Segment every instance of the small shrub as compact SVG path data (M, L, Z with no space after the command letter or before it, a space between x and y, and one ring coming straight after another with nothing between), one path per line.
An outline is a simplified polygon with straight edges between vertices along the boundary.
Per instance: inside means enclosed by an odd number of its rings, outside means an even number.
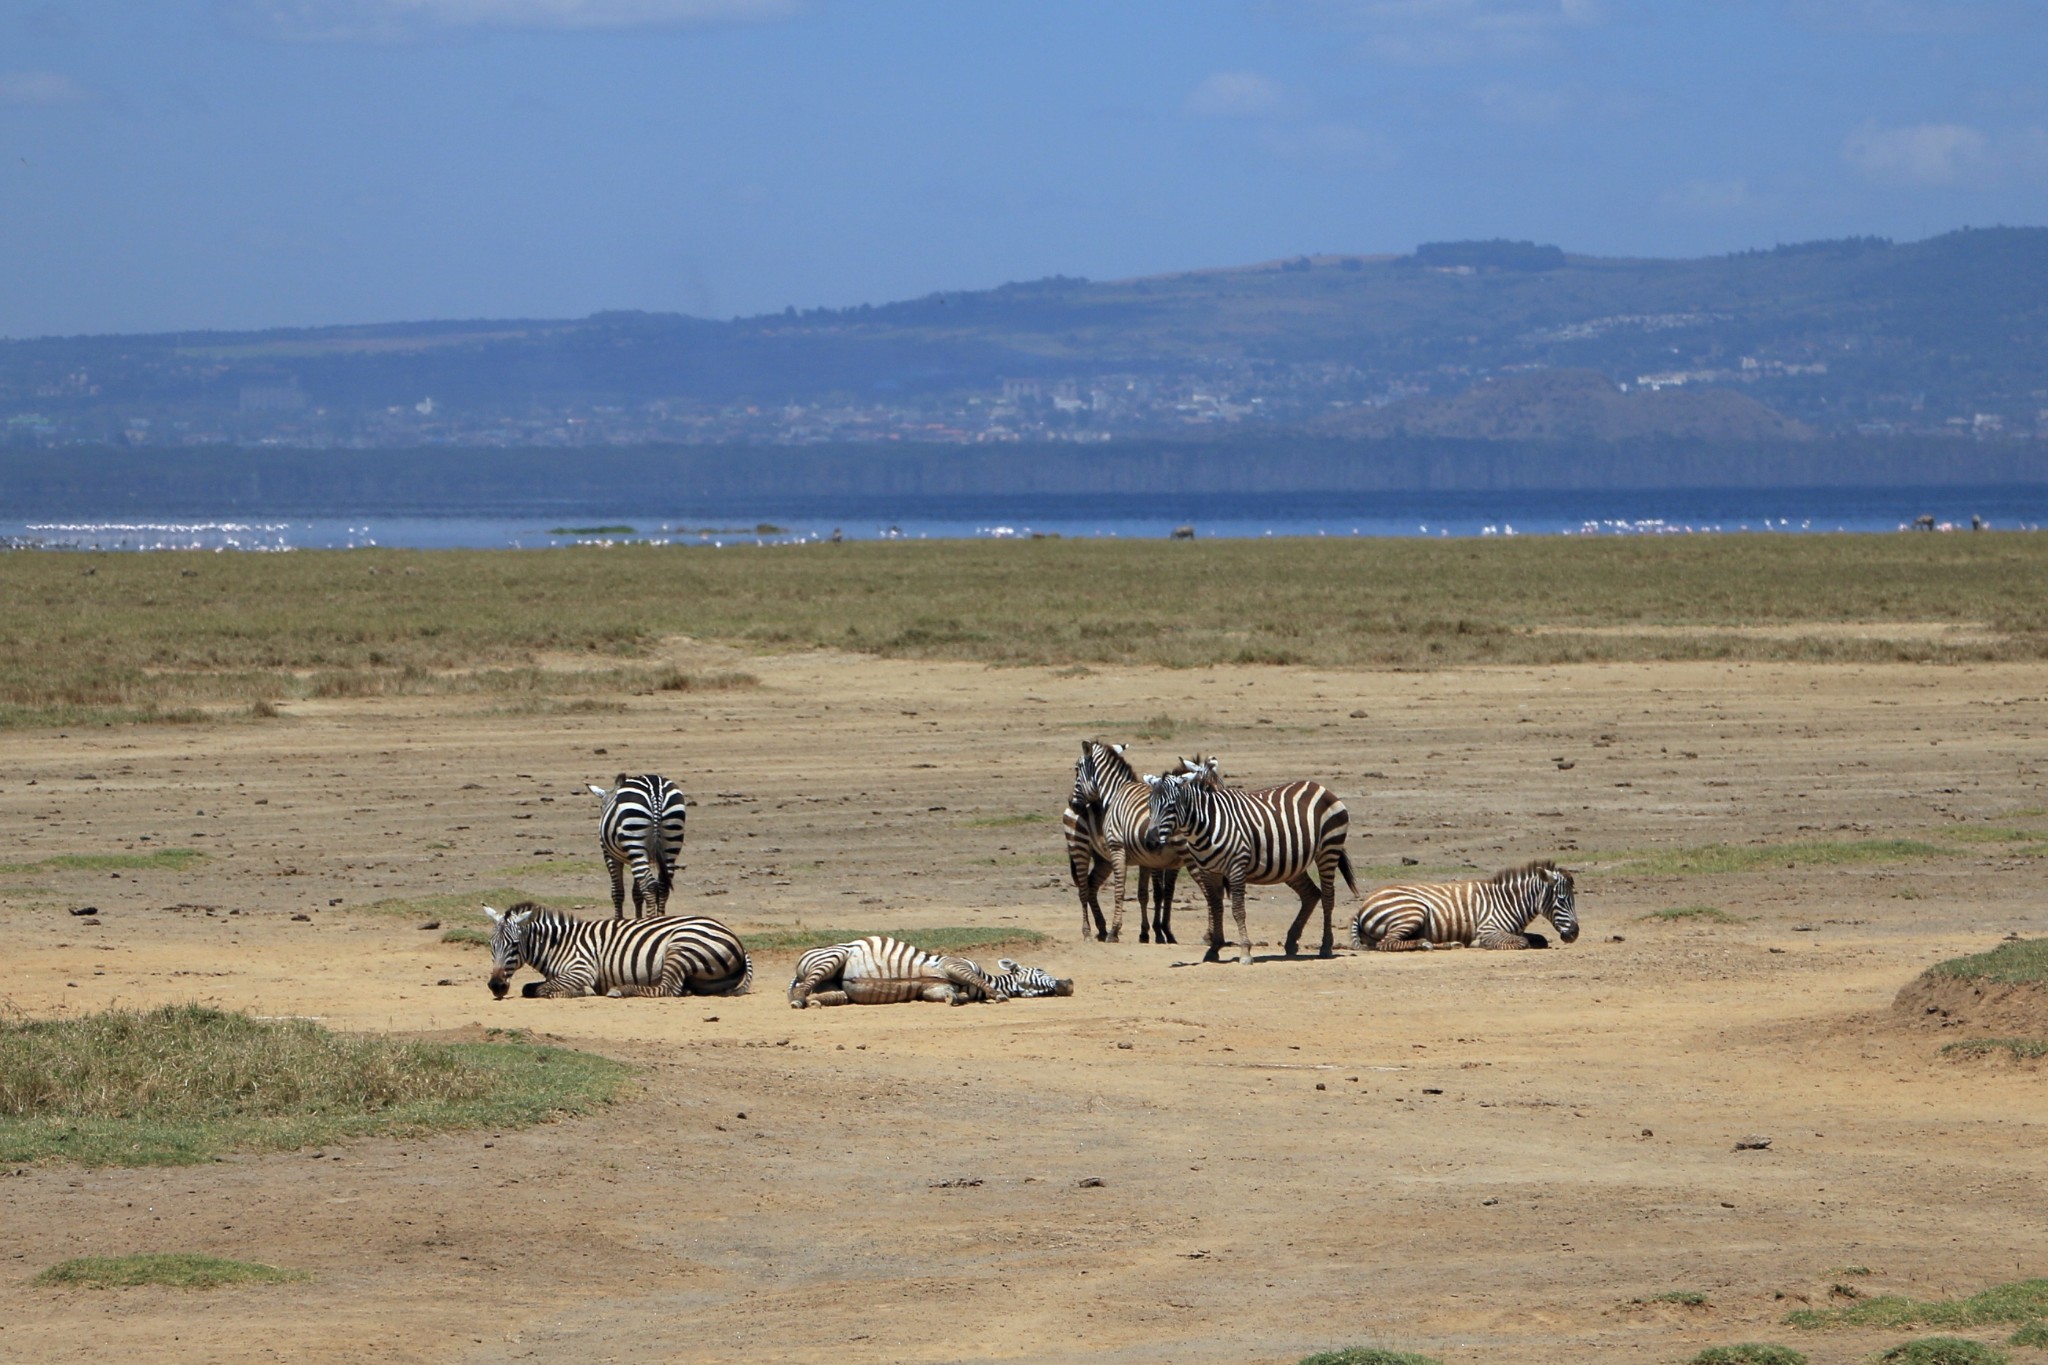
M1707 1295L1698 1291L1682 1291L1674 1290L1647 1297L1637 1297L1629 1301L1631 1305L1642 1306L1658 1303L1663 1303L1686 1307L1710 1307Z
M1650 913L1645 919L1672 922L1683 922L1729 924L1742 922L1742 918L1713 906L1705 905L1687 905L1663 909Z
M2035 1060L2048 1056L2048 1039L2008 1038L1987 1038L1966 1040L1946 1045L1941 1049L1943 1055L1962 1057L1981 1057L2002 1051L2008 1053L2016 1060Z
M2048 1322L2036 1321L2025 1324L2008 1338L2008 1344L2039 1349L2048 1349Z
M1786 1323L1808 1330L1838 1326L1969 1328L1993 1324L2025 1322L2048 1315L2048 1279L2032 1279L1998 1285L1962 1300L1918 1301L1895 1295L1872 1297L1841 1308L1824 1310L1803 1309L1787 1314Z
M1336 1351L1318 1353L1301 1359L1298 1365L1443 1365L1439 1359L1414 1353L1376 1348L1354 1347Z
M1976 1341L1953 1337L1932 1337L1900 1344L1880 1353L1875 1359L1883 1365L2009 1365L2009 1357L2004 1353Z
M113 1288L153 1285L192 1289L213 1289L235 1284L292 1282L310 1278L305 1272L261 1264L186 1253L162 1253L109 1257L86 1257L67 1260L38 1273L33 1282L39 1285L96 1288Z
M1690 1359L1687 1365L1807 1365L1808 1357L1794 1349L1771 1343L1742 1343L1729 1346L1712 1347L1700 1352Z

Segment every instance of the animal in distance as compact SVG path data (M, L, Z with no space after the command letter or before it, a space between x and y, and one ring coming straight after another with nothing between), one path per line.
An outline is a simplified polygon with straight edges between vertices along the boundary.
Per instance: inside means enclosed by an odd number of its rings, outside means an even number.
M1366 897L1352 924L1353 946L1384 951L1426 950L1443 945L1513 950L1548 945L1540 935L1527 935L1527 926L1540 916L1549 919L1563 943L1572 943L1578 935L1573 875L1546 859L1499 871L1490 878L1380 887Z
M1249 789L1224 785L1215 757L1197 757L1151 784L1151 819L1163 838L1182 852L1206 896L1210 914L1209 946L1204 961L1218 961L1225 942L1222 917L1224 894L1229 894L1244 964L1253 960L1243 901L1247 884L1287 884L1302 901L1285 941L1287 955L1295 956L1307 919L1319 899L1323 909L1322 957L1333 956L1335 880L1340 873L1354 896L1358 890L1345 846L1349 815L1341 800L1318 782L1301 780L1269 788Z
M1134 862L1139 869L1140 942L1176 943L1171 930L1171 899L1182 856L1155 834L1150 813L1150 788L1124 757L1124 746L1091 740L1081 742L1081 757L1076 761L1073 791L1061 818L1072 878L1081 902L1083 940L1093 931L1096 941L1119 941L1126 897L1128 867ZM1114 881L1114 917L1106 926L1097 894L1105 881Z
M600 823L600 844L611 881L615 917L623 917L626 871L630 869L636 918L644 913L650 901L655 915L665 915L679 853L684 842L687 804L684 794L666 778L652 773L635 776L619 773L610 791L591 783L589 789L604 800Z
M725 924L707 917L654 917L589 921L523 901L504 911L483 907L494 924L492 943L493 964L488 984L493 996L501 999L508 993L510 978L523 966L533 966L544 979L523 986L522 997L562 998L594 994L630 996L737 995L750 989L753 965L742 943Z
M854 1004L887 1004L920 1000L958 1005L974 1000L1002 1001L1008 998L973 961L953 955L933 954L887 936L871 935L853 941L810 949L799 957L788 994L792 1008Z

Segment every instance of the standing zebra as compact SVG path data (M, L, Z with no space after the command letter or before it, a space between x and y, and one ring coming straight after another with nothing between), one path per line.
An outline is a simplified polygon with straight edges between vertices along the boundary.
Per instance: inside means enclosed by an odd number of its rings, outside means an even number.
M1545 860L1503 870L1488 879L1381 887L1367 897L1353 922L1353 946L1384 951L1429 950L1442 943L1492 949L1521 949L1545 945L1540 936L1526 935L1525 928L1539 916L1549 918L1563 943L1572 943L1579 934L1572 874Z
M933 954L889 937L873 935L849 942L811 949L799 957L787 997L793 1008L850 1004L883 1004L922 1000L960 1005L979 998L999 1002L1008 998L971 960L955 956Z
M1254 791L1223 785L1215 758L1199 757L1151 784L1153 827L1184 854L1208 901L1210 916L1209 948L1204 961L1219 961L1224 942L1222 915L1224 892L1230 894L1244 964L1253 960L1243 901L1247 884L1285 883L1298 893L1302 903L1286 937L1286 953L1294 956L1310 912L1320 898L1323 909L1322 957L1332 956L1335 879L1340 872L1355 896L1358 890L1344 845L1349 815L1342 802L1322 784L1304 780Z
M630 866L636 918L645 913L646 902L652 901L655 915L665 915L679 853L685 839L686 799L680 790L665 778L653 773L635 776L619 773L610 792L592 783L589 790L605 800L600 823L600 843L611 881L615 917L623 917L624 871Z
M1084 940L1090 935L1090 914L1096 940L1119 941L1126 897L1128 865L1135 862L1139 869L1140 942L1175 943L1170 924L1172 894L1182 855L1155 835L1150 810L1150 788L1124 757L1124 746L1083 740L1075 769L1074 786L1062 822L1072 877L1081 901ZM1106 929L1097 893L1105 880L1114 880L1114 917Z
M723 924L707 917L659 917L589 922L524 901L503 912L487 905L483 908L495 924L492 939L493 968L488 983L493 996L501 999L508 993L510 977L522 966L534 966L545 979L523 986L523 997L561 998L600 993L618 996L738 995L749 990L753 965L741 941Z

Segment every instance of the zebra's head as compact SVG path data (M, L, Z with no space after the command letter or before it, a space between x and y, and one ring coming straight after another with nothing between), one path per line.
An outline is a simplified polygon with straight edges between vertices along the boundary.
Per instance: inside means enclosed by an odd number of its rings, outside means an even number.
M535 908L531 903L522 903L505 912L488 905L482 906L494 925L491 945L493 962L487 985L494 998L503 999L508 992L510 979L523 963L526 930Z
M1103 787L1106 780L1114 781L1120 773L1128 778L1129 768L1123 757L1126 746L1108 743L1100 740L1083 740L1081 744L1081 756L1075 770L1075 800L1082 805L1100 805L1103 801Z
M1069 997L1075 992L1072 979L1056 978L1042 969L1023 966L1014 960L1002 957L998 962L999 974L1014 983L1006 987L1006 993L1013 997L1039 997L1046 996Z
M1575 912L1575 891L1572 873L1545 862L1536 868L1543 882L1541 905L1541 912L1555 927L1562 942L1569 944L1578 937L1580 928Z

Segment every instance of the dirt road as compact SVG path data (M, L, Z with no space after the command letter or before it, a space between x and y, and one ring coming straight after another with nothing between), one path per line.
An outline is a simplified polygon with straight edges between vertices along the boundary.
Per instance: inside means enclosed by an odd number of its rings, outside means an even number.
M1827 1362L1858 1360L1907 1333L1797 1334L1782 1315L1847 1287L1937 1297L2048 1271L2043 1073L1938 1055L1957 1032L1901 1026L1892 996L1930 963L2048 927L2039 860L1957 832L2048 825L2042 763L2048 684L2037 667L1638 665L1404 673L990 669L811 654L745 661L758 690L623 697L620 711L482 714L474 697L294 703L278 721L10 735L0 753L0 828L11 864L94 850L204 849L183 871L34 871L0 878L12 966L0 1002L29 1016L189 999L361 1029L470 1035L517 1026L641 1065L638 1095L589 1120L152 1170L0 1171L0 1358L25 1361L1293 1361L1311 1350L1372 1343L1463 1361L1680 1361L1704 1345L1772 1338ZM1149 770L1200 748L1248 784L1313 775L1344 796L1358 865L1480 872L1542 856L1578 869L1583 938L1552 952L1278 957L1291 894L1255 893L1256 964L1200 965L1201 914L1182 905L1179 947L1081 943L1056 823L1080 737L1104 734ZM1013 925L1059 936L1022 956L1077 980L1073 999L791 1012L787 956L761 959L754 995L708 1001L490 1001L484 955L368 903L516 886L558 905L609 909L585 781L663 770L695 799L675 909L714 914L739 928ZM307 1269L309 1283L206 1293L32 1289L26 1278L67 1256L182 1249ZM1630 871L1627 850L1879 840L1930 841L1945 855L1836 863L1792 849L1766 870L1705 876ZM734 666L721 651L678 643L685 667ZM1713 906L1738 920L1647 918L1681 906Z

